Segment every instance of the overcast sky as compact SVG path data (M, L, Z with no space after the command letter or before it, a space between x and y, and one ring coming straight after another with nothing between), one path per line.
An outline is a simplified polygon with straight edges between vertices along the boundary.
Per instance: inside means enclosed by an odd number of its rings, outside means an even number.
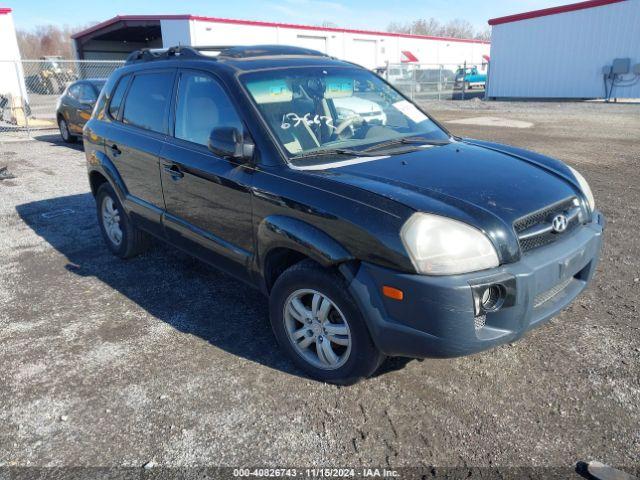
M108 0L104 1L66 0L54 2L47 0L0 0L0 6L12 7L17 28L31 28L40 24L60 24L75 25L105 20L119 14L185 14L308 24L321 24L324 20L343 27L384 30L391 21L403 22L423 18L434 17L444 23L456 17L470 21L477 29L483 29L488 19L501 16L568 3L573 1L553 0L521 0L517 1L499 0L280 0L248 0L244 1L190 0L181 2L174 0Z

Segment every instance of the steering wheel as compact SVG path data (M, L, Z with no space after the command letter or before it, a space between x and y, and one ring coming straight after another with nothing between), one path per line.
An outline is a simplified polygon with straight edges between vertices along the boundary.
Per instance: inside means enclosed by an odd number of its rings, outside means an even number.
M353 128L353 124L362 119L358 116L350 116L339 123L335 128L334 133L340 138L348 138L352 137L355 132ZM350 132L347 137L342 135L345 130L350 127Z

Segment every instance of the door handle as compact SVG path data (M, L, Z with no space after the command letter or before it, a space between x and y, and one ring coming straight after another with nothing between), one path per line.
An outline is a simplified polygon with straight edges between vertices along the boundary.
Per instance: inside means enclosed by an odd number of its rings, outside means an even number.
M164 171L171 176L173 180L178 180L183 178L185 174L181 171L177 165L173 164L174 165L165 165L164 167Z
M114 144L110 146L110 148L114 156L117 156L121 154L122 153L121 151L116 144Z

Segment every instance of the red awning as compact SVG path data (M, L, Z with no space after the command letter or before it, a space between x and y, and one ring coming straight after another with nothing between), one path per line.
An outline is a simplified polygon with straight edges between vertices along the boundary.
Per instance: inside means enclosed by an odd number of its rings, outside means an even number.
M482 58L488 62L490 62L490 56L488 55L483 55Z
M402 51L402 63L417 62L419 61L417 57L409 51Z

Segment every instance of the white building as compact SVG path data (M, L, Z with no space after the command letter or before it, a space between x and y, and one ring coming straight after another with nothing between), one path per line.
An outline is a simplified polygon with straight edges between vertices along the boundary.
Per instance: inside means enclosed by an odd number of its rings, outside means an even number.
M144 47L155 48L180 45L207 46L270 44L284 44L311 48L371 68L383 66L388 63L414 62L424 64L460 64L466 61L471 64L482 64L483 58L489 54L489 42L482 41L369 31L340 28L310 26L185 15L159 15L155 16L118 16L74 35L77 57L81 59L122 59L133 50Z
M492 27L491 62L487 93L488 98L602 98L608 96L620 98L640 98L640 0L592 0L579 3L492 19L488 22ZM610 65L614 67L614 71L608 75ZM605 95L605 71L606 75L607 91Z
M11 8L0 8L0 45L3 45L0 49L0 95L4 96L21 97L25 97L24 81L21 64L19 62L21 58L18 46L12 14Z

